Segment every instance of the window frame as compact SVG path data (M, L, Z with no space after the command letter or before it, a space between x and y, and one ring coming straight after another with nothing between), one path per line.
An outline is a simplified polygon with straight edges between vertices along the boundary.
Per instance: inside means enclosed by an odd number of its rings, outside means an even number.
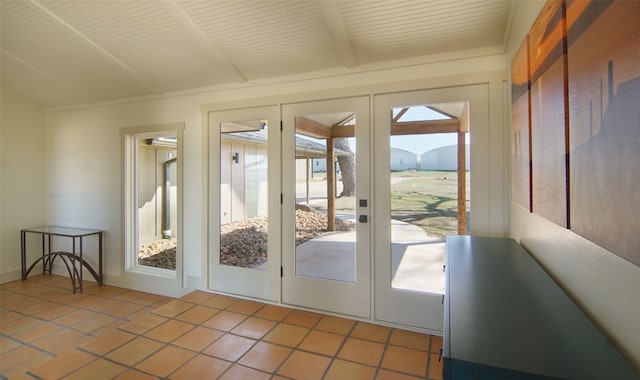
M121 133L123 150L123 232L124 254L123 267L125 272L144 274L173 279L180 279L183 266L183 256L182 252L183 240L183 139L184 123L168 123L120 128ZM139 229L138 218L138 143L140 139L163 137L174 134L176 138L176 168L177 172L176 185L177 220L176 233L177 237L176 256L176 270L162 268L157 268L138 264Z

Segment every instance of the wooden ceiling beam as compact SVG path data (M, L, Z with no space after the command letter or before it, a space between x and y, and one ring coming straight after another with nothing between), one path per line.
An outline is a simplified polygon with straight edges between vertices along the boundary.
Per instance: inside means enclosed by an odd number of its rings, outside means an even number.
M348 125L344 126L336 126L332 128L331 135L332 138L348 138L355 137L355 125Z
M448 119L446 120L414 121L410 122L391 122L391 135L408 135L421 134L444 133L457 133L460 129L460 119Z
M392 122L398 122L398 121L409 109L410 108L406 107L399 112L398 113L395 117L392 118ZM393 112L393 111L394 110L390 111Z
M295 117L295 123L296 133L300 133L306 136L322 139L326 139L331 137L332 131L331 127L325 125L303 116L299 117Z
M440 133L456 133L462 130L461 119L449 119L445 120L416 121L408 122L391 122L391 135L412 135ZM304 135L320 139L337 138L350 138L355 136L355 125L340 126L330 127L305 117L295 117L296 127L296 133L300 133Z
M337 126L331 127L305 117L295 117L296 133L300 133L304 135L320 139L337 138L349 138L355 136L355 125Z

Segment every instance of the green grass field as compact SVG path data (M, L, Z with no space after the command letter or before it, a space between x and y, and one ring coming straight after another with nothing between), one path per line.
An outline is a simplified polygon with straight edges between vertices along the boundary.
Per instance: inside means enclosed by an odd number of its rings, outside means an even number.
M431 236L443 236L457 233L457 221L458 205L457 188L458 184L456 172L440 171L412 171L408 172L392 172L392 178L407 178L399 182L393 184L391 188L391 210L392 218L416 225L422 228ZM467 215L469 215L470 206L467 199ZM467 185L469 180L467 172Z
M458 230L457 225L458 205L457 190L458 184L456 171L404 171L391 173L391 218L419 226L430 236L441 237L451 234L456 234ZM355 213L356 197L341 197L336 199L335 207L338 213ZM467 171L467 224L469 220L470 207L468 190L469 186L469 175ZM326 201L313 204L317 209L326 211ZM299 180L298 183L304 183L304 180ZM313 183L319 179L313 179Z

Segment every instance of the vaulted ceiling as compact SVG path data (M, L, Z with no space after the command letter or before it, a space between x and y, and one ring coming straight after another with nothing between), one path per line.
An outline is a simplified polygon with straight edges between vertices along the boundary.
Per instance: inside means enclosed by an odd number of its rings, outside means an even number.
M182 0L1 0L0 24L1 74L2 85L49 107L101 102L117 99L161 94L198 88L247 83L273 78L335 70L352 71L372 65L391 64L400 60L451 52L503 51L511 15L512 0L247 0L216 0L204 1Z

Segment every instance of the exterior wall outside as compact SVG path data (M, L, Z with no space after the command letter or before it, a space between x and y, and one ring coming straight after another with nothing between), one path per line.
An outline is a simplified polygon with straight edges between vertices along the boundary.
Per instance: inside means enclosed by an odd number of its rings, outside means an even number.
M266 149L263 145L222 140L221 145L220 161L221 165L221 198L220 202L221 208L220 223L224 224L258 216L265 216L267 212L267 177ZM240 163L235 163L231 158L235 152L239 153ZM260 166L255 166L256 161L265 161Z
M176 154L175 149L151 146L144 144L138 144L138 165L140 169L138 176L138 203L139 243L143 244L162 239L163 235L163 189L165 185L164 180L164 162L168 160L170 152L174 158ZM171 236L176 236L177 217L176 208L177 203L176 194L176 165L170 165L169 170L171 182L169 195Z
M640 267L632 264L570 231L529 212L511 202L509 217L509 235L520 242L586 313L633 364L640 370L640 330L637 323L637 317L640 313L640 298L637 291L640 287ZM509 36L506 60L508 65L516 51L545 2L517 2L512 21L513 29Z
M453 171L457 171L458 153L457 145L443 146L445 147L436 148L421 154L420 167L421 170L432 170ZM466 169L469 170L470 145L466 144L466 154L467 160L466 165Z
M296 161L295 167L296 173L296 178L302 179L306 178L308 171L308 175L311 176L311 172L309 166L311 162L311 159L307 160L303 158L297 158Z
M326 159L322 158L315 158L317 159L312 159L312 172L315 173L326 173Z
M44 111L40 106L25 98L8 90L2 89L1 97L0 150L0 283L20 278L20 230L27 227L33 227L45 224L46 212L45 186L46 182L45 162L46 158L44 129L45 125ZM38 247L38 241L34 240L30 245Z
M324 177L326 174L326 159L322 158L309 158L308 164L309 166L307 168L307 160L303 158L296 159L296 177L301 179L306 178L306 171L308 170L310 179L312 176L319 177Z
M416 154L402 149L396 148L391 148L391 165L390 167L392 171L416 170L418 169L417 156Z

